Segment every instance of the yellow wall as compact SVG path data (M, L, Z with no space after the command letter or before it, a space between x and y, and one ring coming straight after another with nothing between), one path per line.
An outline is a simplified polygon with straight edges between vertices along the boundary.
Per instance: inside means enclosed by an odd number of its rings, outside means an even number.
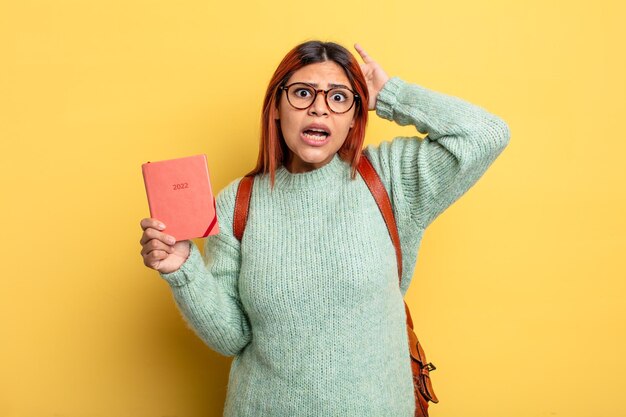
M430 408L434 417L625 417L626 340L625 271L626 244L625 138L623 123L626 113L625 7L618 0L582 1L330 1L225 2L134 0L24 0L0 3L0 171L2 180L2 281L0 293L0 417L79 416L221 416L230 360L211 351L186 327L175 306L166 283L144 266L139 255L140 219L148 215L140 163L206 152L216 192L252 167L256 160L260 104L267 81L282 55L295 44L312 38L362 44L390 74L474 102L507 120L512 130L511 144L474 188L436 220L425 235L413 284L407 296L428 356L439 367L432 375L441 403ZM368 133L368 144L413 131L373 117Z

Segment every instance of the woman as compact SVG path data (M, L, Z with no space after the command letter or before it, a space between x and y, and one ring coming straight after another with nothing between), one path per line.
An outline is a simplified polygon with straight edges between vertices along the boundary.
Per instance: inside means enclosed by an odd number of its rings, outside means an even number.
M297 46L285 56L270 82L264 102L260 150L247 225L241 242L234 237L232 227L235 198L240 179L233 181L216 196L220 234L206 238L204 261L193 241L172 242L157 219L141 220L144 265L157 270L170 285L175 299L186 320L210 348L233 357L224 414L228 416L413 416L415 407L403 298L410 284L424 228L477 181L509 142L509 128L501 119L470 103L390 77L361 47L354 45L364 62L360 67L354 57L340 45L312 41ZM363 179L354 172L363 142L368 110L375 110L377 115L402 125L411 124L428 135L425 139L399 137L364 150L389 193L401 240L404 272L398 287L396 255L382 216Z

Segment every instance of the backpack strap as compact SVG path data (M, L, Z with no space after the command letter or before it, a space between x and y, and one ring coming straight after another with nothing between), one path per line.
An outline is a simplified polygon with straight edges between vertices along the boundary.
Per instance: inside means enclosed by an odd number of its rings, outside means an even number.
M378 174L373 167L371 163L364 153L362 153L357 168L358 171L364 180L375 200L382 214L392 241L395 248L399 280L401 280L402 274L402 255L399 236L397 226L388 194Z
M414 331L414 327L409 307L403 299L405 308L407 329L409 343L409 351L412 358L411 365L414 378L414 388L416 391L416 407L420 407L427 408L427 402L430 401L437 403L439 401L433 390L431 381L429 376L429 372L437 368L431 363L427 362L425 354L421 345ZM366 155L362 153L357 168L371 192L384 218L386 225L395 248L398 268L399 283L401 283L402 275L402 256L399 235L389 196L378 174L374 169ZM417 414L415 415L427 415L427 413Z
M236 238L241 242L247 221L254 177L252 176L244 176L239 184L237 192L234 210L233 231Z
M373 167L371 163L363 152L358 164L357 169L364 180L375 200L382 214L395 249L396 254L399 282L401 284L402 272L402 254L398 230L389 196L378 174ZM413 323L409 309L405 301L405 309L407 316L407 322L410 328L413 329Z

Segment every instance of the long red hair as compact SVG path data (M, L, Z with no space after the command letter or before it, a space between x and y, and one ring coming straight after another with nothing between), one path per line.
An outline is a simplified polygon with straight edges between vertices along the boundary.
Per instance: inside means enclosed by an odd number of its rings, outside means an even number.
M332 42L310 41L298 45L288 52L275 71L269 83L264 99L261 120L260 148L256 167L246 175L270 174L270 184L273 189L276 169L284 163L290 152L282 135L277 118L277 104L280 98L281 91L279 87L285 84L294 72L303 67L310 64L327 61L333 61L343 68L351 84L352 88L359 96L356 105L354 126L350 130L342 146L337 153L342 160L350 163L352 169L351 174L354 180L363 144L368 115L368 102L369 98L367 85L359 64L352 54L344 47Z

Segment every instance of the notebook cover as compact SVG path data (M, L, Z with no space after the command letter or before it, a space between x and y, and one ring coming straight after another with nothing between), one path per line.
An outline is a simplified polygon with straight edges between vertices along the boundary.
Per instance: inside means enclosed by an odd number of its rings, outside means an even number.
M188 157L145 163L141 165L151 217L162 221L167 227L162 231L175 237L177 241L214 235L219 233L219 226L216 211L215 199L211 188L206 156L202 154Z

